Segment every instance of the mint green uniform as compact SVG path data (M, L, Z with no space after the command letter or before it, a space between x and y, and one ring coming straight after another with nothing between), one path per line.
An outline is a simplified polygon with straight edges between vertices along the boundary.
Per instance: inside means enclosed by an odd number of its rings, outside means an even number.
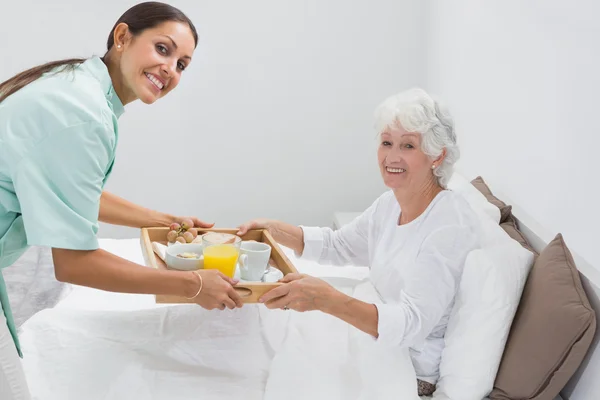
M99 57L91 57L73 71L47 74L5 99L0 105L0 306L5 315L18 352L22 356L11 311L2 269L11 265L32 245L79 250L98 249L97 239L99 203L103 188L113 166L118 136L118 119L124 112L123 104L116 94L106 66Z

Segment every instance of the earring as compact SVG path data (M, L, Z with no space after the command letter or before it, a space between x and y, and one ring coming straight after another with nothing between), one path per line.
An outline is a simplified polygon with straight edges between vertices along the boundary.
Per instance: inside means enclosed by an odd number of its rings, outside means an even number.
M434 163L431 167L431 169L436 169L434 168L436 167Z
M121 45L117 45L117 48L121 48Z

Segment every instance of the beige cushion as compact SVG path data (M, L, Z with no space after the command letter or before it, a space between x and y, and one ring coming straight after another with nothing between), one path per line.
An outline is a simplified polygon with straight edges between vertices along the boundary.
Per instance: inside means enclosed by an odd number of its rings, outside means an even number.
M488 201L500 209L501 215L500 225L505 232L513 239L520 243L523 247L527 249L537 256L537 253L525 237L519 230L517 222L512 214L512 206L508 205L493 195L491 190L480 175L471 182L472 185L485 196Z
M500 220L500 224L506 222L511 214L512 206L506 204L501 200L494 196L492 192L481 176L479 176L470 182L485 196L488 201L496 206L500 209L501 216Z
M557 396L580 365L588 350L596 329L596 318L581 284L578 269L560 233L546 246L537 259L530 273L515 317L490 399L551 400Z
M511 213L508 218L506 222L500 224L501 228L513 239L520 243L523 247L530 251L537 256L537 252L533 248L529 242L521 232L518 227L517 222L514 218Z

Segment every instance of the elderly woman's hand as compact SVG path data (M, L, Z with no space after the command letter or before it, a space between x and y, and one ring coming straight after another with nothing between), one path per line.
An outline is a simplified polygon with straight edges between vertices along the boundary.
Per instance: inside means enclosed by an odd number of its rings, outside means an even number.
M264 302L267 307L271 309L281 308L282 309L292 309L300 312L316 310L324 311L331 305L338 291L321 279L301 274L292 273L287 275L279 281L284 284L268 292L259 299L260 302Z
M245 235L249 230L264 229L268 231L275 241L282 245L291 249L300 254L303 252L304 245L303 238L303 232L300 227L291 225L280 221L267 219L256 219L240 225L237 234L239 236Z
M237 235L241 236L246 234L249 230L262 229L268 230L270 234L273 234L272 229L273 231L273 227L277 222L277 221L266 219L256 219L247 222L239 226L238 229Z

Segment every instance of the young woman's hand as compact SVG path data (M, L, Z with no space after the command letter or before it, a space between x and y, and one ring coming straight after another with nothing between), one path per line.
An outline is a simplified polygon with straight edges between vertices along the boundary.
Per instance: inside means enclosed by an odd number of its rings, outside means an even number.
M242 307L243 304L239 295L233 287L238 282L228 277L217 270L209 269L197 271L202 277L202 289L199 295L193 300L198 304L204 308L209 310L216 309L224 310L226 308L232 309ZM200 286L200 279L195 275L197 283L193 292L189 297L194 296Z
M204 221L197 218L197 217L192 216L190 217L176 217L172 222L180 224L185 220L191 220L194 228L204 228L206 229L211 228L216 224L212 223L204 222Z

